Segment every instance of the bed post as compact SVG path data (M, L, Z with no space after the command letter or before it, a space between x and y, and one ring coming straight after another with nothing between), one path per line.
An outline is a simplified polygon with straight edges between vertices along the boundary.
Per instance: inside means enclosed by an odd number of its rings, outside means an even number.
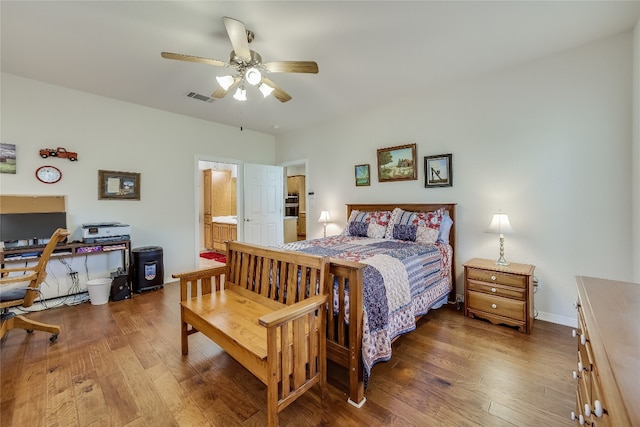
M349 325L352 325L349 329L349 397L348 402L352 405L358 408L362 407L366 401L364 394L364 372L362 360L363 310L362 268L352 269L349 274L349 282L350 290L349 294L350 300Z

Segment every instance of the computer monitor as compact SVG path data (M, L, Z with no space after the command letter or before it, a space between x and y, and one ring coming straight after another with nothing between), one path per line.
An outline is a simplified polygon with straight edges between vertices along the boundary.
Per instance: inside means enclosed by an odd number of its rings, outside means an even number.
M0 241L5 242L5 246L8 243L27 240L29 244L36 244L41 243L38 241L49 239L57 228L66 228L66 212L49 212L45 213L20 213L0 214Z

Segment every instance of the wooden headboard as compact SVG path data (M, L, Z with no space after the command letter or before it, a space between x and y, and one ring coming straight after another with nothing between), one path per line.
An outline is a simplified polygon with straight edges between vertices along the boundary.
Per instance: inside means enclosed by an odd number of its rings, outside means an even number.
M457 204L453 203L423 204L417 204L407 203L403 204L347 204L347 221L353 210L366 211L374 211L385 210L392 211L397 207L404 210L414 212L425 212L434 211L443 207L448 212L450 217L453 221L449 237L449 242L453 250L453 256L451 261L452 269L452 283L453 287L449 296L449 302L455 302L456 298L456 251L455 247L456 239L456 220L455 213Z

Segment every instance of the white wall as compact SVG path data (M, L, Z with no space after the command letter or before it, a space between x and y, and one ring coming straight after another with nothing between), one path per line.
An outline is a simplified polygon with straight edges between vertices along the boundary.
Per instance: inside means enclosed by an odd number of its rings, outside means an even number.
M306 217L315 218L321 209L328 209L337 223L328 226L328 234L337 234L345 222L345 202L457 202L458 293L462 293L462 263L473 257L498 258L498 237L483 233L494 211L501 209L509 213L516 234L506 237L506 260L534 264L542 285L534 300L540 318L566 324L574 323L575 275L590 275L630 281L632 274L631 249L631 111L632 35L627 33L534 62L433 91L316 127L277 137L277 161L281 163L291 159L308 158L307 186L315 192L317 213L309 210ZM376 148L417 143L419 180L405 182L377 182ZM453 187L424 189L423 156L453 152ZM370 187L354 187L354 164L371 163L372 182ZM311 221L309 227L310 238L321 236L321 225Z
M3 194L63 194L67 196L68 227L74 239L80 239L81 223L116 221L131 225L133 247L152 245L163 247L165 276L194 268L197 264L196 252L199 245L197 226L198 215L196 199L199 195L198 185L197 158L224 158L264 164L275 164L275 137L123 102L1 73L2 96L1 100L2 124L0 138L1 142L16 144L17 160L17 174L0 174L0 189ZM98 170L141 172L141 201L98 200ZM38 182L34 175L35 168L44 164L52 164L62 169L63 177L58 184L48 185ZM79 153L79 161L73 163L65 159L41 159L38 155L39 148L62 146ZM77 264L85 261L73 260Z
M634 282L640 283L640 18L635 26L634 31L633 58L634 56L633 75L633 153L632 159L633 165L632 195L633 209L633 234L633 252L632 250L633 278Z

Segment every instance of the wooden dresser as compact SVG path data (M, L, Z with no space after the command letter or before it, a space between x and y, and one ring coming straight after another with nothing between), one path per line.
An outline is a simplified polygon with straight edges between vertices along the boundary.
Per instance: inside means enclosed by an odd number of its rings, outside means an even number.
M578 300L576 304L578 313L578 329L573 333L577 340L577 367L573 374L577 382L576 411L571 413L571 418L581 424L597 427L608 426L615 427L640 426L640 284L615 281L582 276L577 276Z
M533 275L535 266L527 264L510 263L506 266L496 265L494 260L475 258L464 264L464 304L466 316L483 318L495 324L504 324L520 328L520 332L529 334L533 325L534 315L533 288Z

